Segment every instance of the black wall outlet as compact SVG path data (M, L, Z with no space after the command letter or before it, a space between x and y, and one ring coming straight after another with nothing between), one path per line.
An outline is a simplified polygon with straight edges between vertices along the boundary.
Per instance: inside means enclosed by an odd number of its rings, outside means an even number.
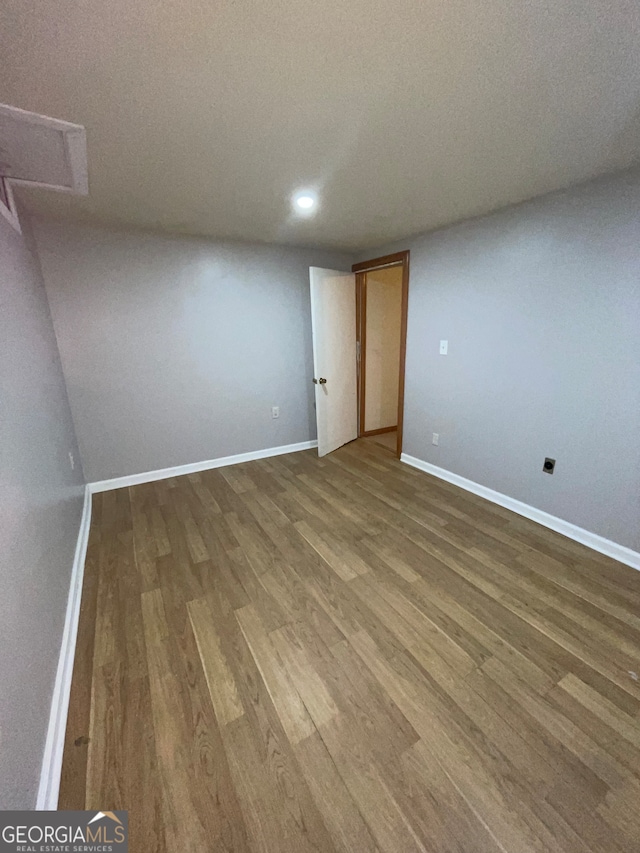
M555 465L557 460L546 457L544 461L543 467L542 471L549 474L553 474Z

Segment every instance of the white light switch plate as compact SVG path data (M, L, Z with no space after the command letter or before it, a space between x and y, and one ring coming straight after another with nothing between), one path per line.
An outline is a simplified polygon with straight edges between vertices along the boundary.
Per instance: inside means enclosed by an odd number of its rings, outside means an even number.
M440 355L447 355L448 353L448 340L441 340L440 343L440 347L439 351Z

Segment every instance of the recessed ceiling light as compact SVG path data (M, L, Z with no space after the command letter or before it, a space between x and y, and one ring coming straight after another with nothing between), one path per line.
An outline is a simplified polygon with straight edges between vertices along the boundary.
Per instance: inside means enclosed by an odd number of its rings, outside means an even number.
M308 214L314 211L317 206L317 198L314 192L307 190L296 192L293 198L293 204L295 209L300 213Z

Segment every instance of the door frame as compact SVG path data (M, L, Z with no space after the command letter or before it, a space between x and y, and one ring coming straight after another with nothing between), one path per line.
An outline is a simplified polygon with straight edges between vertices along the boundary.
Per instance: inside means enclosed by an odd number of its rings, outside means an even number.
M364 432L365 412L366 346L366 273L380 268L398 266L402 267L401 331L398 394L397 439L396 456L400 458L402 450L404 401L407 322L408 310L409 266L410 250L406 250L354 264L351 269L356 275L356 336L358 351L358 437L380 434L383 432L392 431L392 427Z

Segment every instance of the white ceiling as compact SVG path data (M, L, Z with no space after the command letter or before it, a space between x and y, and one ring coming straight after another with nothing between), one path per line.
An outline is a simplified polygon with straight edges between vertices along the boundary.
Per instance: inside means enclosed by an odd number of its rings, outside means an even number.
M0 101L85 125L88 137L90 197L80 198L28 190L28 205L45 214L184 233L265 241L363 248L487 211L629 165L640 156L640 2L634 0L263 0L3 0L0 29ZM290 214L289 195L300 186L316 187L322 204L315 218L296 221Z

